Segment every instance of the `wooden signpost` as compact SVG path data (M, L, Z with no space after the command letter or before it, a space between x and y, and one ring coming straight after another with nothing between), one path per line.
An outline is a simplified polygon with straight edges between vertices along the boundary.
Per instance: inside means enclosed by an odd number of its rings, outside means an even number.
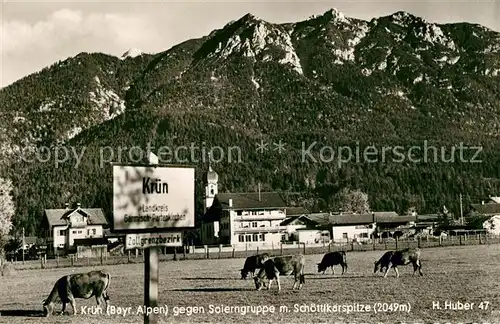
M159 270L158 247L174 247L183 246L182 229L189 229L194 227L195 217L194 218L195 171L194 167L178 166L159 166L157 157L151 153L148 165L113 165L113 232L126 233L125 249L144 249L145 262L144 267L145 278L144 285L144 304L146 311L144 315L144 323L151 324L158 322L158 314L155 310L158 305L158 292Z

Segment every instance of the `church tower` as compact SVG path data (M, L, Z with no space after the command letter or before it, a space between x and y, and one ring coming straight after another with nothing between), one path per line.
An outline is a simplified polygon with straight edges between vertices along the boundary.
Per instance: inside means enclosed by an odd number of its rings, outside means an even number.
M211 207L214 200L215 196L218 192L218 175L212 168L210 162L210 154L209 157L209 169L207 173L205 193L205 212Z

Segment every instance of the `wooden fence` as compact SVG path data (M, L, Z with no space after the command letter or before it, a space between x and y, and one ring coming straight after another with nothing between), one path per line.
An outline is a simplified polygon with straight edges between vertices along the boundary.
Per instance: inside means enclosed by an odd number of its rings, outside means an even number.
M440 247L500 244L500 236L477 234L479 235L438 237L424 237L413 239L399 240L387 239L371 241L366 243L351 242L343 243L306 244L302 243L294 244L279 244L275 247L266 249L260 248L248 249L239 249L222 245L198 247L186 246L175 249L173 254L165 249L160 248L159 261L236 258L243 258L265 252L271 255L281 255L301 253L308 255L315 254L321 254L334 251L341 251L352 252L393 250L411 247L418 247L422 249ZM44 257L40 260L18 261L11 262L16 270L31 269L41 269L94 266L145 262L141 249L131 251L125 251L124 255L113 256L103 252L99 257L79 257L72 255L50 259Z

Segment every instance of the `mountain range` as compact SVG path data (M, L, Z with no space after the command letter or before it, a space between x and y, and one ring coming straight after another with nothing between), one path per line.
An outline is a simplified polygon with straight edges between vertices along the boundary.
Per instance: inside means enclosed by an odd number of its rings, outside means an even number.
M435 212L444 205L458 213L458 196L462 192L466 204L499 192L500 78L500 33L476 24L466 23L436 24L405 12L399 12L367 21L349 17L332 8L324 13L296 23L274 24L248 14L201 38L188 40L158 54L146 54L133 48L119 57L98 53L84 53L55 63L0 90L2 173L13 181L17 209L15 227L25 226L30 233L38 232L44 208L63 206L65 202L78 200L84 206L103 207L109 217L112 211L112 177L110 164L102 163L103 146L117 151L119 147L146 146L175 148L183 145L239 147L242 164L225 159L212 165L219 174L220 191L254 191L260 182L263 189L283 192L290 204L304 205L312 210L337 209L335 195L345 187L358 188L367 193L373 210L393 210L403 214L412 205L421 213ZM445 150L447 158L453 146L482 147L477 157L482 163L471 163L471 150L466 161L456 161L413 162L409 160L352 161L340 164L337 159L319 161L320 147L376 148L421 146L425 143ZM43 147L57 148L62 145L86 151L80 161L74 157L55 167L54 162L26 161ZM198 219L201 215L207 161L199 157L190 163L197 165L196 191ZM302 148L313 144L315 160L304 158ZM270 144L269 150L260 154L255 147L262 141ZM271 148L280 141L286 144L281 154ZM127 162L137 157L124 155L119 162Z

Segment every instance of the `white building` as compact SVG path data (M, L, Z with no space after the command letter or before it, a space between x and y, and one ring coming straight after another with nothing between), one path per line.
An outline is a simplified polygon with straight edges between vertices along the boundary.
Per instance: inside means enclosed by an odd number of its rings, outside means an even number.
M98 208L81 208L79 203L75 208L70 208L68 203L65 209L46 209L45 214L44 223L46 231L46 237L48 242L55 249L66 249L75 247L75 240L82 239L96 239L103 238L103 228L107 227L108 223L102 209Z
M411 226L414 222L417 216L400 216L393 212L373 212L365 214L342 214L320 213L313 213L289 219L282 223L288 230L289 240L308 244L326 242L330 240L337 243L343 243L355 241L361 242L371 240L375 232L382 229L391 231L402 226Z
M322 243L328 244L331 242L330 233L328 230L322 230L303 228L299 228L301 229L297 229L296 233L297 241L301 243L309 244L313 244Z
M224 244L239 247L255 248L259 246L269 246L276 245L285 238L286 227L279 225L286 219L286 205L281 195L275 192L231 193L217 193L217 175L210 167L207 176L207 182L205 204L209 207L204 216L201 228L201 240L204 245ZM216 193L213 198L211 193Z

